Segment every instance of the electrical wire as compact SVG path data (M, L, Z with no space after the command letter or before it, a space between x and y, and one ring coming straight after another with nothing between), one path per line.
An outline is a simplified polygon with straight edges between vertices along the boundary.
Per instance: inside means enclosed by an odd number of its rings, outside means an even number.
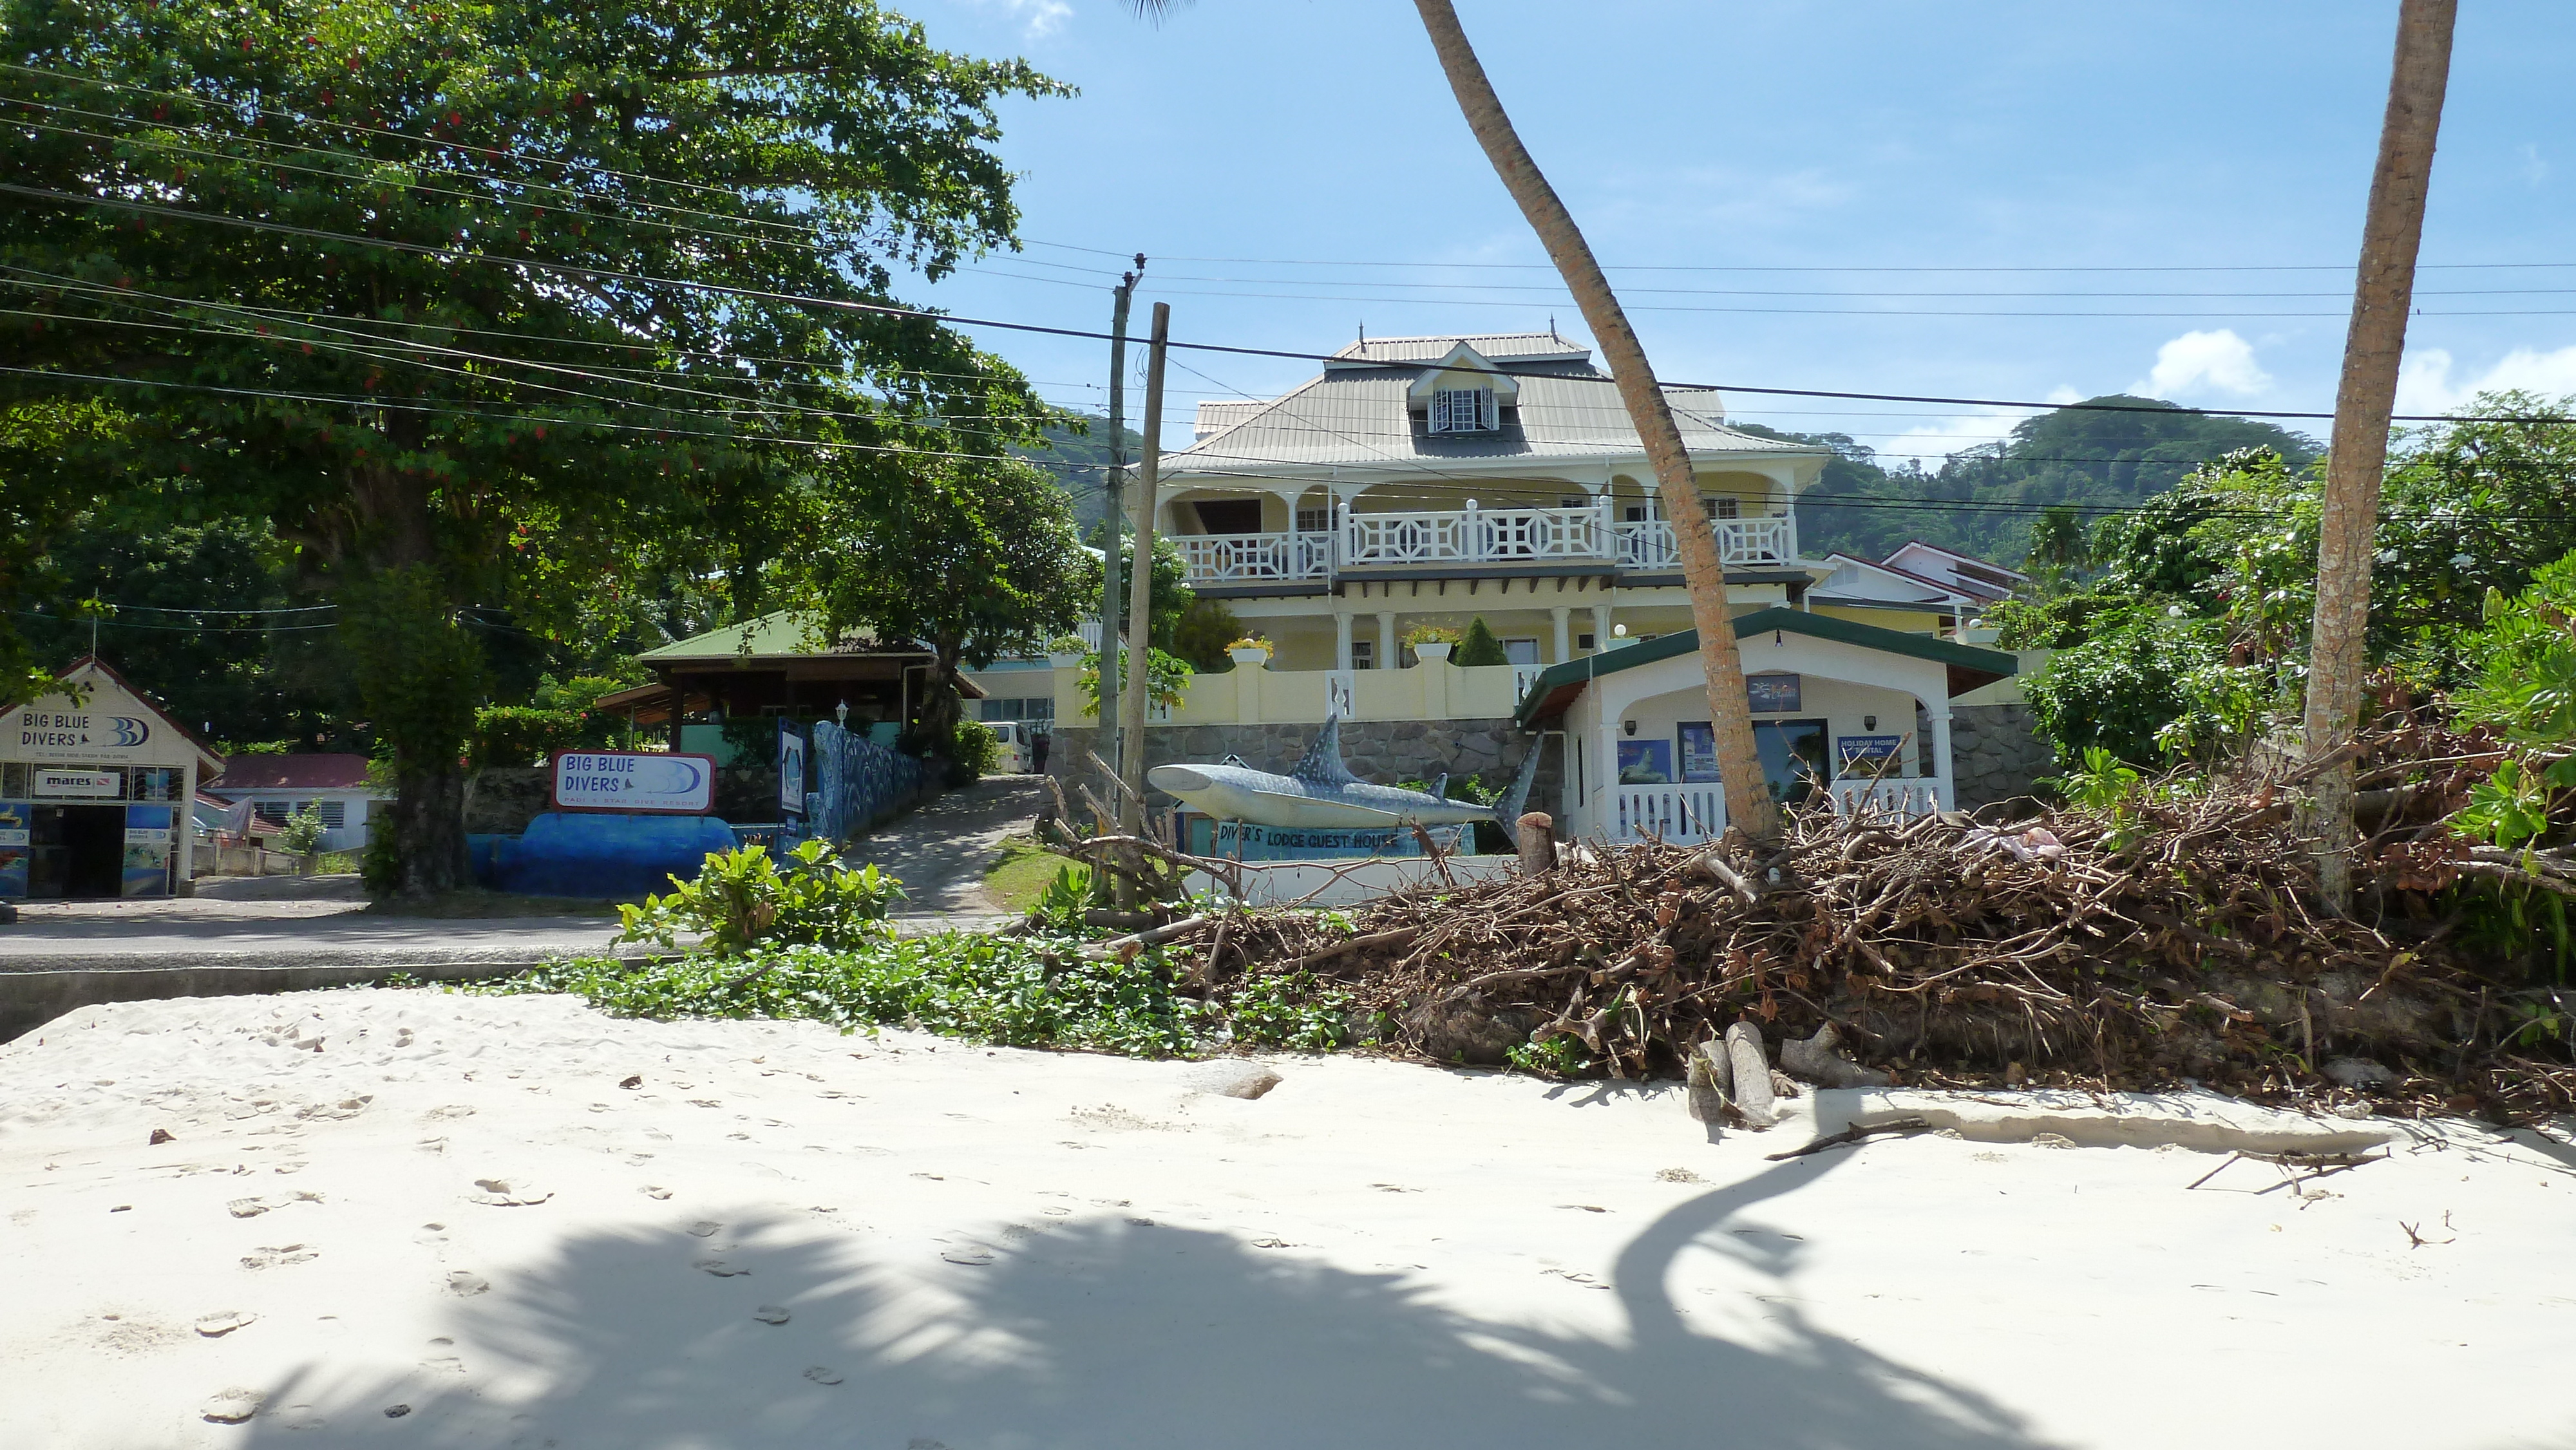
M672 288L795 306L1091 340L1109 340L1107 332L941 313L895 305L805 295L702 281L645 276L534 258L510 257L158 205L121 198L106 198L0 182L0 192L68 203L132 211L218 225L398 251L453 262L473 262L552 273L594 282ZM2229 408L2177 408L2093 403L2058 404L2028 401L1727 384L1668 384L1672 386L1731 393L2040 410L2181 413L2278 419L2332 419L2331 412ZM1333 355L1225 344L1170 341L1166 347L1353 366L1353 360ZM2393 415L2392 421L2532 423L2561 421L2525 415ZM1458 368L1456 372L1514 376L1506 368Z

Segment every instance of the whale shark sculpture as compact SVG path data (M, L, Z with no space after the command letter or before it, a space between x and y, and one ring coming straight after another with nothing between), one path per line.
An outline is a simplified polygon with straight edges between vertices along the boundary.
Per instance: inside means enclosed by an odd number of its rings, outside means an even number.
M1370 783L1353 776L1343 760L1339 736L1340 716L1330 714L1302 759L1285 775L1234 765L1163 765L1147 771L1147 783L1213 818L1274 827L1353 829L1446 825L1493 820L1517 847L1517 823L1534 777L1544 736L1530 744L1511 789L1493 806L1444 799L1445 773L1430 793Z

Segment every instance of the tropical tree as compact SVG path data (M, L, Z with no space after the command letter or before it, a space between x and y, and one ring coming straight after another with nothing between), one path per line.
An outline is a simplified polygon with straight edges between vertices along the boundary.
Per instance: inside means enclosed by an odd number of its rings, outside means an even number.
M847 458L835 460L828 483L812 496L818 507L812 530L783 556L784 591L810 606L819 643L863 627L880 639L920 641L936 656L914 726L918 740L940 750L955 735L962 697L958 689L962 668L986 666L1003 655L1033 653L1078 623L1099 589L1100 563L1075 536L1070 499L1041 466L1014 458L967 458L903 463Z
M1722 562L1681 433L1634 330L1580 229L1518 136L1448 0L1415 0L1420 17L1470 130L1555 265L1608 362L1618 394L1651 464L1665 516L1670 521L1692 609L1730 822L1758 840L1776 839L1780 826L1755 743ZM1130 0L1142 13L1160 16L1177 0Z
M2312 761L2327 762L2314 781L2310 816L2321 891L2337 909L2350 903L2350 854L2355 844L2353 764L2335 757L2351 737L2361 706L2378 506L2433 155L2446 93L2457 0L2401 0L2392 76L2369 199L2326 475L2304 726L2306 752Z
M1017 217L994 141L998 100L1063 92L1023 63L949 55L869 0L470 0L396 7L373 0L273 0L256 6L160 4L158 0L0 0L9 208L0 214L0 265L21 306L0 329L14 362L0 405L63 408L108 395L132 420L66 468L96 491L107 478L190 478L221 511L273 519L307 583L337 597L350 674L400 792L389 823L401 891L434 892L465 877L460 752L485 682L486 636L495 626L575 639L673 570L729 582L736 610L752 610L793 480L818 450L998 453L1048 415L1011 372L951 330L889 304L894 267L940 276L963 256L1008 242Z

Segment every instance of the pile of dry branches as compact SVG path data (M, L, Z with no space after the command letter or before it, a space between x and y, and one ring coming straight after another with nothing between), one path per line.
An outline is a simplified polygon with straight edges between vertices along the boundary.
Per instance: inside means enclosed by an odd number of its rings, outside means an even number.
M1393 1043L1443 1061L1500 1062L1511 1049L1571 1038L1592 1071L1628 1078L1679 1076L1695 1046L1749 1020L1775 1045L1833 1025L1858 1059L1917 1086L2033 1081L2144 1089L2189 1079L2264 1099L2374 1101L2384 1110L2478 1110L2509 1118L2576 1107L2576 1070L2507 983L2488 979L2437 922L2326 914L2279 782L2139 801L2112 818L2067 812L1991 828L1956 815L1915 818L1798 814L1782 847L1758 853L1733 837L1711 849L1650 844L1564 847L1553 870L1389 897L1352 913L1350 925L1291 910L1237 913L1187 947L1200 977L1222 990L1241 973L1312 972L1359 997Z

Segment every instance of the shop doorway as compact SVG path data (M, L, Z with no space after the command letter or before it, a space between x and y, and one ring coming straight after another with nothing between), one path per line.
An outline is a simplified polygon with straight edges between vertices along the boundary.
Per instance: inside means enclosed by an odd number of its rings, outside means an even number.
M1785 804L1802 804L1823 790L1833 774L1827 740L1828 722L1822 719L1762 720L1753 723L1756 746L1766 779L1776 799Z
M61 812L64 896L71 898L112 898L122 896L126 810L122 805L67 805L56 808Z

